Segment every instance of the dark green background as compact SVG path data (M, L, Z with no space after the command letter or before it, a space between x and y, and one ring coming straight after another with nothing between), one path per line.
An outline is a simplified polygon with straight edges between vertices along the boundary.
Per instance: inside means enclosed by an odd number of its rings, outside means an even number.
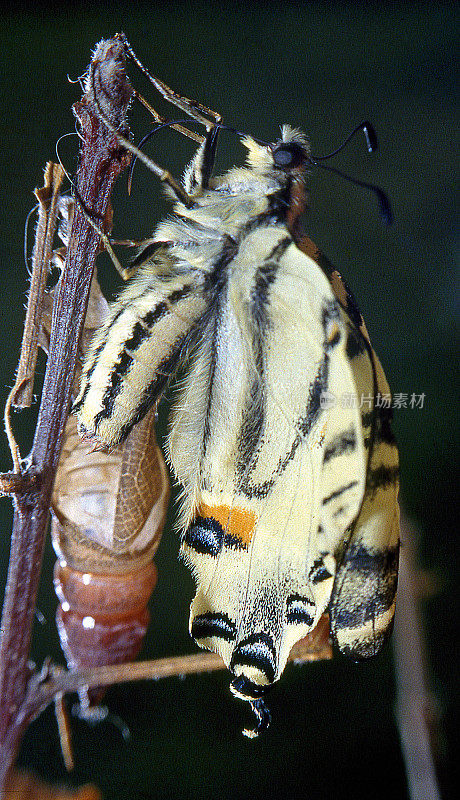
M150 4L28 6L4 14L0 28L3 89L1 118L2 204L0 241L3 287L0 299L2 342L1 398L11 384L18 357L27 281L22 252L23 225L46 160L53 159L56 138L75 129L70 107L79 96L79 87L67 81L83 73L95 42L123 29L144 63L176 89L221 111L228 123L266 139L275 139L281 122L299 125L311 137L313 153L330 152L364 116L374 121L381 143L380 153L368 158L362 141L355 141L334 163L357 177L384 186L392 201L396 223L388 230L380 221L373 196L321 171L312 175L307 231L351 283L394 392L426 393L424 409L399 411L395 422L401 450L403 506L421 530L420 560L438 579L438 594L423 604L432 684L439 700L445 737L440 746L440 772L446 798L454 784L448 768L455 746L455 689L458 670L458 599L454 591L458 572L456 473L458 403L455 382L458 353L457 237L455 195L458 119L454 61L458 18L453 4L246 3L243 10L231 3ZM64 772L52 711L48 710L29 728L20 759L50 781L96 781L107 800L118 798L268 798L284 793L287 798L407 798L404 772L393 715L393 681L390 649L371 663L356 666L338 658L332 663L288 669L271 697L273 725L262 739L248 742L239 733L248 720L247 708L231 698L226 674L113 688L108 699L110 707L132 730L128 745L109 722L93 729L74 721L77 768L69 779ZM184 566L176 562L178 538L166 531L157 559L160 577L152 605L153 622L144 654L154 657L193 650L187 629L192 583ZM123 183L116 192L116 237L147 235L167 209L156 181L139 167L130 202ZM39 664L47 653L61 660L53 619L55 604L51 575L53 555L48 545L40 595L45 624L36 628L33 657ZM192 148L168 131L149 145L157 160L179 175ZM2 502L2 572L5 576L10 519L9 501ZM28 450L33 412L14 419L24 453ZM241 150L228 134L220 155L223 168L241 157ZM70 171L75 167L76 138L64 140L60 152ZM136 118L138 137L148 129L149 121ZM129 68L137 87L149 91L134 68ZM9 469L9 456L3 439L1 463Z

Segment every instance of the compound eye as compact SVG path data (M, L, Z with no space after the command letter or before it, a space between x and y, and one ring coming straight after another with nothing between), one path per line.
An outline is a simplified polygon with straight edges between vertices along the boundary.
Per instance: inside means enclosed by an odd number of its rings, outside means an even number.
M282 169L291 169L299 166L305 161L305 154L303 150L299 145L293 144L280 144L272 152L274 163L276 166Z

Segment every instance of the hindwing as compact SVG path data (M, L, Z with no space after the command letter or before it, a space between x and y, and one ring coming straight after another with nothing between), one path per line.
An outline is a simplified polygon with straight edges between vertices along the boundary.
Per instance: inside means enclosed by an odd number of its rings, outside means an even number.
M356 658L372 656L378 651L391 631L394 616L399 554L399 508L398 504L399 464L397 445L391 426L392 415L390 390L379 360L370 343L368 333L355 299L345 281L307 237L297 243L315 259L328 278L339 303L347 334L346 353L352 369L355 383L355 396L360 400L363 441L366 451L366 484L364 497L358 517L344 535L343 544L337 554L338 566L330 603L331 630L335 641L342 652ZM336 453L326 454L326 458L336 457Z

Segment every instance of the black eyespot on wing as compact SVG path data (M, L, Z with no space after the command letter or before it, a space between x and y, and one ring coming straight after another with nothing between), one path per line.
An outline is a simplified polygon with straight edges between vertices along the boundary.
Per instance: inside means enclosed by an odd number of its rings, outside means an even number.
M272 637L266 633L261 632L253 634L240 642L233 652L229 669L234 672L237 666L249 666L259 670L265 675L268 682L273 683L276 671L276 653Z
M215 557L219 555L224 542L224 532L222 526L214 519L210 517L208 518L198 517L189 527L184 535L183 542L197 552Z
M211 517L197 517L186 531L181 542L197 552L217 558L223 546L235 550L247 550L248 545L236 535L224 530L222 526L218 521Z
M309 599L298 594L293 594L287 598L286 609L286 621L291 624L305 624L310 626L314 624L315 604Z
M276 167L286 170L292 169L300 166L305 161L306 157L305 151L298 145L294 143L282 143L275 147L272 151L273 160Z

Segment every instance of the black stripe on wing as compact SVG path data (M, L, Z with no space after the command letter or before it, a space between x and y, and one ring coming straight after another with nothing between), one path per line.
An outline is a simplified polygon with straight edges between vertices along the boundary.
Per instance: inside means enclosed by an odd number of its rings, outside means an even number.
M235 640L237 632L235 623L225 613L212 612L208 612L197 616L193 620L191 626L191 635L197 641L210 638L219 638L230 642Z
M353 427L343 432L334 437L324 452L324 463L326 463L330 460L355 450L357 445L356 433Z

